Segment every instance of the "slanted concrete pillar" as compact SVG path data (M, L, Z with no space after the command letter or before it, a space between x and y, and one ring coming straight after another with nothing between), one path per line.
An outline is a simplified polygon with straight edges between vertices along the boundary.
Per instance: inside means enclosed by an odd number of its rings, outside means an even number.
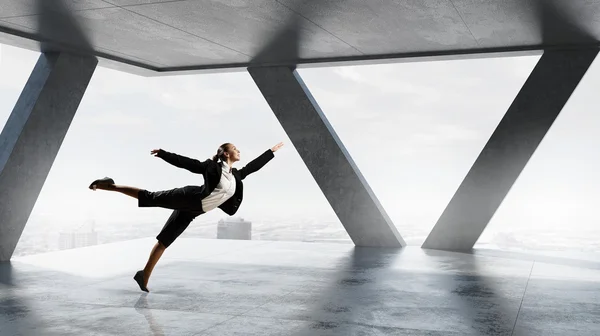
M598 53L597 48L588 50L546 51L541 58L460 186L422 246L424 248L457 251L471 250L476 242L555 120L593 61Z
M287 67L257 67L247 69L253 79L330 204L356 246L375 247L403 247L405 243L359 170L306 86L297 72Z
M98 63L97 58L61 53L42 53L34 68L0 136L0 261L9 261L13 253L70 125Z

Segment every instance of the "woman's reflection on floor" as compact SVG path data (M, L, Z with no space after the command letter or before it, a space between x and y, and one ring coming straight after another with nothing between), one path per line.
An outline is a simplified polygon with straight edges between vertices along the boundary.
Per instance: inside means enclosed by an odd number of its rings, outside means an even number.
M153 317L151 309L148 305L147 298L148 293L143 293L140 297L136 303L134 307L136 311L144 316L150 328L152 335L157 336L164 336L165 334L161 326L156 321Z

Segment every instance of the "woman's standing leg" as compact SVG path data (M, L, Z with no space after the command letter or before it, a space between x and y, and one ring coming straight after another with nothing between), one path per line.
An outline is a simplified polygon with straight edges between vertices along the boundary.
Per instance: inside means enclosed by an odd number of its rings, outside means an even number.
M148 260L144 268L141 272L141 283L140 288L144 291L148 292L147 287L148 281L151 274L154 268L154 267L161 257L166 248L160 241L157 241L153 248L151 252ZM140 277L137 273L134 279L139 282L136 277Z
M168 248L185 230L192 221L199 215L204 212L198 211L190 211L174 210L161 231L156 237L158 241L153 248L144 269L137 272L134 278L140 287L141 290L148 292L147 285L152 272L155 266L161 257L166 248Z

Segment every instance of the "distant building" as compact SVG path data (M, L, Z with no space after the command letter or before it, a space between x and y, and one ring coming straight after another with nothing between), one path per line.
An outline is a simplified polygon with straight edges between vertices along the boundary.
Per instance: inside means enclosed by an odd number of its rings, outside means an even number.
M85 224L78 228L69 232L59 232L59 249L62 250L97 245L98 243L98 233L94 229L95 224L93 221L85 225Z
M241 218L225 218L218 221L217 235L217 239L230 239L247 240L251 240L252 223Z

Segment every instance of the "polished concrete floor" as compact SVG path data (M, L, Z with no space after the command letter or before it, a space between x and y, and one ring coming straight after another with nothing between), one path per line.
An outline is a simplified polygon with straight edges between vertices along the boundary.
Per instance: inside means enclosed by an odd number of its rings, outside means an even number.
M178 240L166 253L157 267L149 284L150 293L142 293L132 279L134 272L143 265L154 240L146 239L18 258L9 263L0 264L0 335L345 335L600 335L600 261L545 257L477 251L473 254L449 253L410 247L400 250L356 249L350 245L283 242L209 240L187 238Z

